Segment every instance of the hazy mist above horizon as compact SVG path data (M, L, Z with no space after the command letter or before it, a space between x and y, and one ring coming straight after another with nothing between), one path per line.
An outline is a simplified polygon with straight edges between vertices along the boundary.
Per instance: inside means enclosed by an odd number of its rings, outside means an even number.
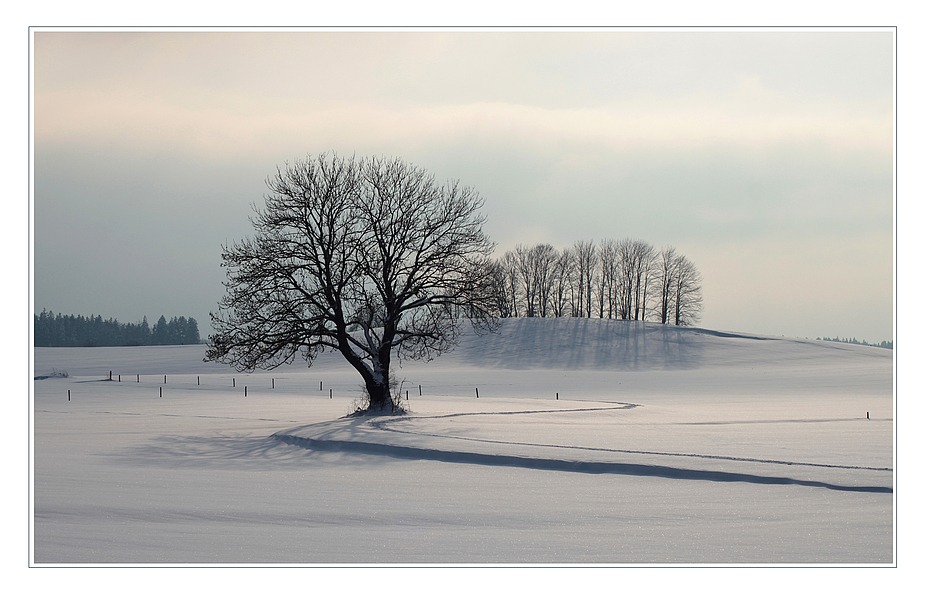
M220 245L251 234L252 204L262 205L266 179L280 164L320 153L395 156L476 189L485 200L486 231L497 243L497 257L518 244L549 243L561 249L581 240L640 238L659 248L671 245L695 263L703 276L703 327L771 335L855 337L873 342L893 339L893 30L544 30L447 31L37 31L33 32L34 306L68 314L98 314L128 322L181 315L198 319L203 337L209 334L209 316L223 293Z

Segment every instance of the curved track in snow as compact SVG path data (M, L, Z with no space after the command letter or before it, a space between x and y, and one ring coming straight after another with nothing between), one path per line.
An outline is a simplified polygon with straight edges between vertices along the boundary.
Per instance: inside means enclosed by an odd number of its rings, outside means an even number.
M827 482L776 475L693 469L666 465L580 460L552 457L536 457L390 444L376 441L351 439L345 440L306 435L305 427L274 434L272 438L294 446L319 451L351 452L405 459L438 461L450 463L516 467L530 469L600 474L661 477L665 478L722 482L742 482L759 484L796 485L852 492L893 493L892 487L868 485L844 485ZM619 403L612 407L457 413L433 416L373 418L365 421L364 425L378 431L418 436L430 438L513 447L530 447L561 450L576 453L605 453L675 457L785 466L884 472L893 472L890 468L867 467L690 453L679 453L509 441L461 436L393 427L422 420L480 416L554 414L629 409L640 406L632 403Z
M634 404L622 404L622 406L596 409L576 409L562 410L460 413L443 415L408 418L395 418L371 421L369 425L383 431L468 441L508 445L540 447L595 452L609 452L627 454L652 455L675 457L683 457L783 465L878 471L892 471L891 468L814 463L704 454L667 452L580 446L495 440L423 432L389 427L397 422L427 419L439 419L463 416L502 415L593 411L617 409L629 409L639 406ZM711 423L738 423L736 422L699 422L704 424ZM741 423L763 423L761 422L737 422ZM795 420L784 420L790 422Z

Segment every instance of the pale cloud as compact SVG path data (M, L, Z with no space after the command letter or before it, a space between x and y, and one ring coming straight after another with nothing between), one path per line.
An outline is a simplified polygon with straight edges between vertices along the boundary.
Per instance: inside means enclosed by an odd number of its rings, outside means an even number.
M892 113L874 116L854 113L848 108L832 103L807 109L758 110L734 96L716 98L711 103L701 98L679 98L653 106L635 103L604 108L557 109L501 103L479 103L397 109L367 104L348 103L312 109L261 112L216 101L194 108L129 91L120 93L86 90L79 93L51 92L36 94L36 140L67 143L68 139L134 146L143 149L176 149L206 152L261 150L268 143L285 144L299 142L317 145L350 142L374 144L458 140L493 142L499 138L516 139L533 148L590 143L590 147L691 149L708 148L717 144L736 144L747 150L776 143L815 142L842 149L867 149L890 153L892 146Z
M815 330L807 317L796 334L855 334L882 341L890 326L859 321L856 307L890 313L892 293L880 277L891 274L893 126L892 33L619 33L382 32L260 33L37 33L35 39L36 307L102 310L95 303L195 302L193 316L203 320L219 294L218 245L247 232L251 201L260 203L264 180L277 164L323 151L398 156L427 169L439 179L459 179L485 196L488 230L502 251L520 243L547 242L562 247L580 239L636 237L660 246L673 243L705 272L705 326L765 332L785 327L788 312L825 312L826 326L847 325L879 330ZM184 285L164 294L141 270L117 286L77 287L81 278L105 279L105 271L141 261L149 271L183 256ZM866 267L852 278L876 278L871 292L831 291L856 265ZM117 224L97 222L99 212L116 212L139 226L130 235L116 233ZM787 255L825 250L828 255L822 263ZM817 273L826 282L807 293L801 287ZM138 305L130 314L111 313L129 319L156 310Z
M839 146L891 146L890 72L883 73L883 61L890 59L890 35L707 34L703 33L498 33L423 32L209 33L174 33L37 33L36 42L36 133L50 139L70 134L83 138L123 136L136 142L199 147L209 151L238 146L264 146L268 140L343 138L352 143L471 137L487 139L514 134L530 144L601 140L611 145L704 147L720 141L753 144L814 137ZM877 53L870 48L880 49L880 62L868 64Z

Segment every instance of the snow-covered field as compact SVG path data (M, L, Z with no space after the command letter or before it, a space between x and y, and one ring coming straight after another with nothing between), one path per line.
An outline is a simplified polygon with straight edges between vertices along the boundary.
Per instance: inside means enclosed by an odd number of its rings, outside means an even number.
M34 349L34 376L66 372L70 375L34 380L32 563L39 565L86 564L739 564L892 564L894 560L893 351L870 347L587 319L508 320L498 336L465 335L456 350L429 363L407 362L394 373L404 380L411 416L346 418L359 394L360 378L335 354L325 355L309 370L302 363L249 376L202 360L204 346Z

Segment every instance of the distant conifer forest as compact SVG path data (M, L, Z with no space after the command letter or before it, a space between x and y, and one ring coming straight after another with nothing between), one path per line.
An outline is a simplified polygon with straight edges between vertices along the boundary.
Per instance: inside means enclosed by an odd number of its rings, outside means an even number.
M869 343L865 340L860 341L855 338L842 338L834 337L836 338L823 337L821 338L817 337L818 340L837 342L868 346L879 347L889 349L893 349L893 341L883 341L879 343Z
M121 323L112 318L105 320L99 315L89 317L58 314L43 309L42 313L34 315L34 347L77 347L165 345L196 344L201 342L197 322L194 318L174 317L168 321L163 314L151 328L145 316L139 323Z

